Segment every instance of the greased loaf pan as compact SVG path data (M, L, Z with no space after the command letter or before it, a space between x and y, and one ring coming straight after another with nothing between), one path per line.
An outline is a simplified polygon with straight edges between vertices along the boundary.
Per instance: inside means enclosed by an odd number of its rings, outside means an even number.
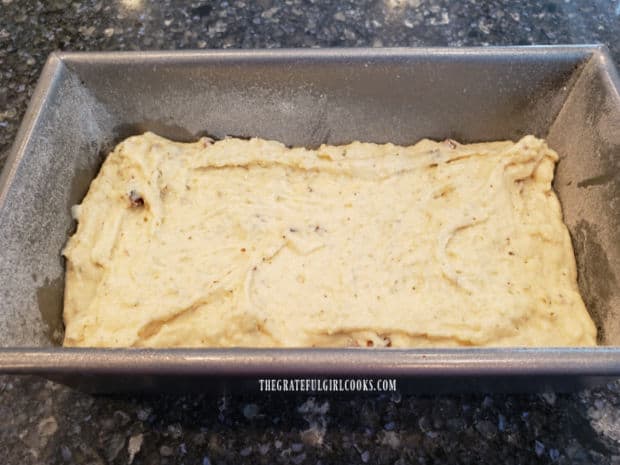
M618 75L605 48L595 45L583 46L446 49L360 49L118 53L54 53L47 62L0 181L0 371L7 373L33 373L90 391L109 391L217 386L258 389L258 377L398 377L402 389L443 391L570 388L620 375L620 174L620 103ZM274 139L292 145L315 147L322 143L341 144L356 140L410 145L422 138L451 138L464 142L517 139L528 133L545 138L560 155L554 186L559 196L576 255L580 290L599 331L598 348L394 349L199 349L192 350L80 349L62 348L62 300L64 269L60 253L74 227L70 207L80 202L107 152L122 138L149 130L175 140L194 140L205 134L218 138L228 135Z

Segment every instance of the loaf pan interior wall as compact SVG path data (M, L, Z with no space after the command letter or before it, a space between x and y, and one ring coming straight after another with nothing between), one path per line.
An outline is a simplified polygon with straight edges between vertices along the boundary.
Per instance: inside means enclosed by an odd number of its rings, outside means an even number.
M620 101L618 76L607 54L595 53L585 66L556 119L550 128L547 138L549 145L557 151L561 157L556 169L554 186L562 204L565 222L569 228L577 262L578 284L586 305L597 326L599 344L620 346Z

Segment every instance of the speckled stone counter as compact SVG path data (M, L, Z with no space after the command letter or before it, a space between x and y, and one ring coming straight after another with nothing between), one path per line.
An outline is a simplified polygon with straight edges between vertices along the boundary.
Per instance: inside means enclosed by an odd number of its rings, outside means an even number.
M572 394L415 396L397 394L353 395L263 394L257 391L240 396L199 395L121 396L94 397L35 377L1 376L0 381L0 446L2 464L68 463L87 464L132 464L180 463L189 464L276 463L309 464L350 463L411 464L450 463L497 463L620 464L620 381ZM117 50L343 46L386 46L590 43L607 43L616 62L620 64L620 2L608 0L514 1L387 0L337 1L299 0L173 1L119 0L0 0L0 161L6 157L46 56L53 50Z

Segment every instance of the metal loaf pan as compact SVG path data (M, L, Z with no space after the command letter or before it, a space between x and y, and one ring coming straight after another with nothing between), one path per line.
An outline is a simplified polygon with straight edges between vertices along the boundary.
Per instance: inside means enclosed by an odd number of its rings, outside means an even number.
M6 373L33 373L84 389L103 392L125 390L245 386L258 391L257 377L320 376L389 377L401 380L400 388L427 391L561 389L601 382L620 375L620 84L612 62L604 46L581 46L484 48L362 49L116 53L54 53L49 57L0 181L0 371ZM66 349L59 346L62 335L63 262L59 253L74 227L69 207L80 202L108 150L122 138L147 130L178 140L190 140L206 133L212 136L261 136L294 145L316 146L324 142L337 144L356 140L410 144L424 137L440 139L449 137L466 142L517 138L530 133L544 137L561 156L555 182L576 251L581 292L600 332L599 348L507 348L442 350L350 349L270 349L134 350Z

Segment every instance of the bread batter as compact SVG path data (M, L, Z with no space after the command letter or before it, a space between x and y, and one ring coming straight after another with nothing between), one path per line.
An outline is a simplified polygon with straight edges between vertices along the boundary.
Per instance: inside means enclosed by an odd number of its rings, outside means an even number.
M147 133L124 140L107 158L84 200L73 212L79 226L63 252L67 260L64 318L66 329L64 346L121 347L308 347L333 346L452 347L483 346L594 346L597 332L578 292L573 250L551 182L557 155L544 141L528 135L519 141L462 145L450 140L443 142L424 140L410 147L355 142L345 146L322 146L316 150L289 148L275 141L229 138L214 143L206 138L194 143L178 143Z

